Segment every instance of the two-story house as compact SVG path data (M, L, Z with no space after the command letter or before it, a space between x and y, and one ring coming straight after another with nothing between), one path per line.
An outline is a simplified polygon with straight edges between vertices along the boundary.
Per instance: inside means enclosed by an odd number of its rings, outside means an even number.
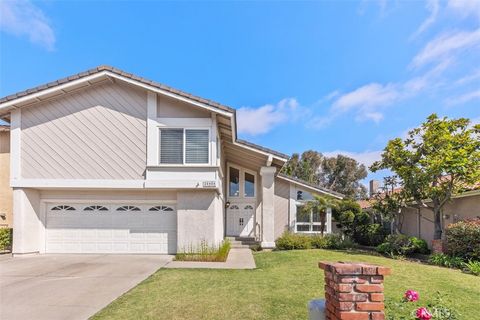
M318 232L320 227L318 215L313 213L297 219L297 206L313 194L322 194L340 198L338 194L278 173L288 159L287 155L237 139L235 109L154 82L107 66L101 66L90 70L0 99L0 118L10 122L11 184L13 188L13 253L173 253L204 241L216 245L227 236L254 237L266 248L274 247L276 238L288 229L300 232ZM327 232L331 231L331 215L328 213Z

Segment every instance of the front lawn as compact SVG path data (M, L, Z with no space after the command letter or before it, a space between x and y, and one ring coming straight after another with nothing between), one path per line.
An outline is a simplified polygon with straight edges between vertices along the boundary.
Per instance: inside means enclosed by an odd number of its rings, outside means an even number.
M307 303L310 299L323 296L324 292L323 271L316 266L319 260L367 262L392 267L393 275L386 277L385 292L387 299L399 299L406 289L415 289L421 293L421 298L432 298L436 291L448 293L462 319L473 319L478 316L480 289L480 278L454 270L356 253L321 250L303 250L254 253L258 269L248 270L161 269L138 286L115 301L92 318L95 319L303 319L307 318Z

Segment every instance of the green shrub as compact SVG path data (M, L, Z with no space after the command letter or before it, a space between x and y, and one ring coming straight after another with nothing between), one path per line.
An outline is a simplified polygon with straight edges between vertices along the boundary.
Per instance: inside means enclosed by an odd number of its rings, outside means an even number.
M0 228L0 250L2 251L7 250L11 250L12 244L12 229L10 228Z
M230 240L224 240L221 244L217 246L213 246L209 245L206 241L201 241L199 245L197 246L192 245L180 252L176 254L175 259L177 261L190 261L213 262L225 262L228 256L231 246Z
M447 254L439 253L435 253L430 256L429 261L431 264L445 267L450 268L459 268L459 269L463 268L464 264L464 262L462 258L448 255Z
M409 237L405 235L390 235L386 237L384 242L377 247L377 252L387 255L392 256L396 256L398 255L403 256L407 256L411 255L415 253L428 253L428 247L425 241L421 239L414 237Z
M446 238L447 253L453 256L457 256L461 257L465 260L469 260L480 261L480 218L456 222L447 226L445 234Z
M382 225L378 224L370 224L366 225L363 225L357 228L354 235L354 239L357 243L368 246L376 246L380 244L385 240L386 234L385 230Z
M410 240L415 248L415 253L425 254L429 254L430 252L427 242L423 239L415 237L410 237Z
M276 246L278 250L284 250L307 249L313 248L316 249L336 249L338 250L350 248L354 246L353 242L348 239L343 239L341 235L333 234L328 234L323 237L319 235L298 234L289 232L285 232L283 235L276 240Z
M480 261L470 261L466 263L465 262L464 266L467 272L477 276L480 276Z

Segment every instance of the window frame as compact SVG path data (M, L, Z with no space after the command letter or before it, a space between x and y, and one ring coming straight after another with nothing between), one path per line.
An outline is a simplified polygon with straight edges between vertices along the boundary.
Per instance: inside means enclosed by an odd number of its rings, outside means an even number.
M187 127L169 126L160 126L157 133L158 137L157 147L158 149L158 165L161 166L171 167L182 166L189 166L193 167L204 166L210 166L212 162L211 150L212 146L211 133L211 127L205 127L191 126ZM182 159L182 163L161 163L161 129L175 129L183 131L183 138ZM208 159L206 163L186 163L186 130L201 130L208 131L208 149L207 153L208 155Z
M234 164L227 164L227 184L226 182L227 189L227 198L236 199L257 199L257 176L256 172L242 167ZM239 196L230 196L230 168L233 168L239 171ZM254 178L254 196L245 196L245 173L251 174Z
M310 210L309 217L309 222L298 222L297 216L299 212L300 207L301 207L308 203L308 200L297 200L295 204L296 208L295 219L295 233L315 234L323 232L321 230L317 231L313 231L313 226L319 226L321 227L322 222L313 222L313 210L314 209ZM307 231L300 231L298 230L298 226L309 226L309 230ZM325 228L324 233L327 233L327 225L325 225Z

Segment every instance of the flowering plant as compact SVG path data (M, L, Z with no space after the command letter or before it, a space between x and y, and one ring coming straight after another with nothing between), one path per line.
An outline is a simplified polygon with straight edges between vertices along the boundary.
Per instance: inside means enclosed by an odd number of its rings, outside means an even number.
M445 304L442 294L438 293L433 301L426 303L420 300L420 296L418 292L414 290L408 290L404 293L402 301L398 302L387 300L386 303L386 319L391 320L459 320L458 315L455 311Z

